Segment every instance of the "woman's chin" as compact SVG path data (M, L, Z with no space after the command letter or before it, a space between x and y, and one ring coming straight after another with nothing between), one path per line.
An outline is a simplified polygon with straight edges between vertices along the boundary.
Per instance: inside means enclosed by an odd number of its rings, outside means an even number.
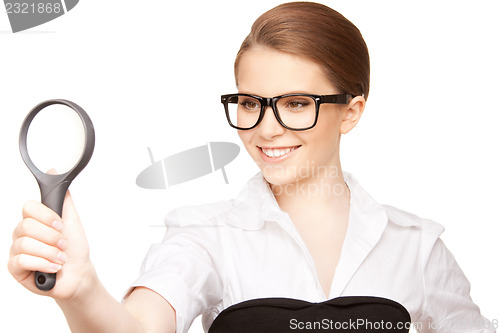
M276 186L283 186L297 182L297 178L295 173L290 172L290 170L283 169L279 168L265 168L260 170L262 170L263 176L267 182L271 184L271 186L275 185Z

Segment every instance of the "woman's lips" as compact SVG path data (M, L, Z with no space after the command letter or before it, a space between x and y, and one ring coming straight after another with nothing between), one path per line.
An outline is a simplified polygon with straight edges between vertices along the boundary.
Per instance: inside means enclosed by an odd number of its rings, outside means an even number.
M294 154L297 149L301 147L300 145L296 146L292 146L274 147L262 147L258 146L260 151L261 157L264 161L273 163L276 162L280 162Z

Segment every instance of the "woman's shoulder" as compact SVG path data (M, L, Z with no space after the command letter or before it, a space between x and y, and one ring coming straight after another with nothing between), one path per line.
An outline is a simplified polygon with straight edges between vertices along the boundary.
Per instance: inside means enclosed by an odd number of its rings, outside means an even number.
M407 241L411 238L419 244L420 251L423 259L428 258L432 250L439 241L440 239L440 235L444 232L445 228L440 224L430 219L424 218L398 208L388 205L382 205L387 216L388 225L400 230L399 235L406 234L408 238Z
M436 221L429 219L421 217L417 215L393 206L382 204L388 219L388 221L400 226L405 227L412 227L431 232L440 234L444 231L444 227Z
M196 205L181 206L170 211L165 217L164 222L167 227L190 227L214 226L221 225L223 221L220 217L229 212L233 206L233 200L221 200L219 201Z
M422 233L434 237L438 237L444 231L444 227L440 224L430 219L424 218L417 215L390 205L380 203L367 192L364 189L353 175L344 171L344 178L351 191L351 206L354 206L357 211L361 212L365 219L370 220L370 222L376 222L380 230L388 225L392 227L409 231L413 234L418 234Z
M279 214L280 210L272 193L264 179L261 171L248 180L237 196L231 199L217 201L204 204L184 206L174 209L167 214L165 218L165 222L166 226L229 226L241 229L255 230L261 227L264 219Z

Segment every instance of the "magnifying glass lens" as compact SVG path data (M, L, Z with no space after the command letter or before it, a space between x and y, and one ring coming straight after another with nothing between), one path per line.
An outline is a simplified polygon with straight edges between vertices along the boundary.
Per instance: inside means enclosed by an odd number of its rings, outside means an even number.
M82 121L79 116L74 110L67 106L59 104L54 104L46 107L37 114L33 119L27 133L27 149L33 163L41 172L46 172L50 169L55 169L58 174L64 174L73 168L79 160L85 147L85 130Z

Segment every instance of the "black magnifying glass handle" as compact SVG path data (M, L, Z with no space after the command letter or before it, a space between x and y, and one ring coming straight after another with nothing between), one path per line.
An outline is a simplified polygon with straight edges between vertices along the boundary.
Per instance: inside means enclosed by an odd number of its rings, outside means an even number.
M72 181L64 181L55 185L45 182L38 181L40 187L41 195L42 195L41 200L42 204L43 204L54 211L62 218L62 212L64 199L66 192L69 187ZM56 273L48 273L36 271L35 274L35 283L38 289L45 291L51 290L55 286L56 280Z
M95 138L94 128L92 122L86 112L77 104L67 100L61 99L54 99L40 103L31 110L26 117L23 123L20 131L19 142L20 152L23 159L28 168L33 174L38 183L41 194L41 202L62 217L63 204L65 195L72 181L88 163L94 150ZM45 173L39 170L32 161L28 153L27 146L27 135L29 126L36 115L48 105L59 104L67 106L77 113L81 120L84 128L85 138L85 145L82 153L77 163L70 170L63 174L53 175ZM55 286L56 280L56 273L35 272L35 284L38 289L45 291L51 290Z

